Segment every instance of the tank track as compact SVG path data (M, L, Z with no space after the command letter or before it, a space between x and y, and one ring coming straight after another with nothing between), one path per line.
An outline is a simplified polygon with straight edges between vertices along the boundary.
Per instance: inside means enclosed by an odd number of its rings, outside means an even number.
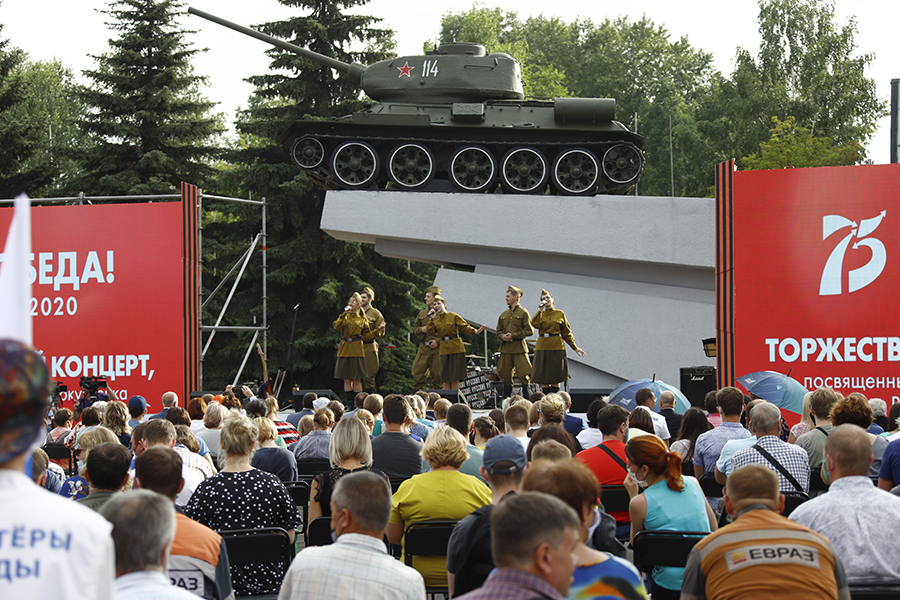
M311 179L326 189L381 189L401 191L450 191L474 193L503 193L541 195L548 193L567 195L626 194L638 182L644 165L643 155L635 144L622 140L585 140L582 144L556 139L528 139L496 141L481 139L443 139L435 137L398 137L321 132L299 136L290 147L291 158Z

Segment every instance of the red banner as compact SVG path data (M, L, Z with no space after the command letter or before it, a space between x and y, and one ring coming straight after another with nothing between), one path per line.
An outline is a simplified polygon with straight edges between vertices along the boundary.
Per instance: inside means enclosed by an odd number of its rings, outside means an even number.
M44 354L53 381L62 381L68 388L63 404L69 408L80 393L79 382L81 376L106 376L117 397L124 400L133 395L143 395L156 413L161 405L161 394L172 389L182 396L184 383L184 325L182 251L182 206L180 202L106 205L32 207L32 312L35 347ZM0 231L7 232L13 208L0 209Z
M900 399L900 314L896 309L900 280L900 165L886 165L737 172L734 176L734 361L736 377L753 371L772 370L787 373L810 389L828 385L846 394L857 391L869 397L881 397L889 404Z

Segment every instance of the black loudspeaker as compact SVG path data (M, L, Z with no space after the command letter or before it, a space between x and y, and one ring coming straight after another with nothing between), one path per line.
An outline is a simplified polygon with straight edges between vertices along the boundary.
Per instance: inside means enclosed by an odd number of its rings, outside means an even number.
M459 403L468 404L465 395L459 390L430 389L421 390L428 393L436 393L438 394L452 403Z
M303 409L302 402L304 395L310 392L316 393L319 398L328 398L329 401L342 401L331 389L305 389L294 391L291 396L293 407L295 412L299 412Z
M705 409L704 402L707 393L717 389L716 384L716 367L700 366L696 367L682 367L680 370L680 378L681 382L680 389L693 406Z
M579 389L570 389L568 392L572 400L572 404L569 413L586 413L588 408L593 400L603 396L607 396L611 393L612 389L594 389L583 388Z

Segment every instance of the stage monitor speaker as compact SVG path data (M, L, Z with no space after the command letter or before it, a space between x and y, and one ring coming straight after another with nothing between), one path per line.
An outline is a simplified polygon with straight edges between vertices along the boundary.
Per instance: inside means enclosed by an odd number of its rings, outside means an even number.
M702 366L694 367L681 367L680 374L681 383L680 388L682 392L694 406L705 409L704 402L706 394L711 391L716 390L716 367Z
M316 393L319 398L326 398L330 401L339 401L343 402L343 400L336 395L331 389L304 389L295 391L291 395L293 407L295 412L300 412L303 408L302 403L303 397L310 392Z
M428 393L436 393L438 394L452 403L459 403L468 404L465 395L459 390L430 389L421 390Z
M567 390L572 400L572 404L569 413L586 413L589 406L594 399L609 395L612 389L575 388Z

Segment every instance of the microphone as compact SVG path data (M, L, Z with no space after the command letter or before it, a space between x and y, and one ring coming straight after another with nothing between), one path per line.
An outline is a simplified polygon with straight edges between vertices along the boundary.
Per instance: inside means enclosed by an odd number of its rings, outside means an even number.
M350 307L348 304L346 307L345 305L344 312L348 312L350 311Z
M294 312L295 311L300 307L300 303L298 302L293 308Z
M433 316L435 312L435 309L432 308L427 314L426 316L429 317Z

